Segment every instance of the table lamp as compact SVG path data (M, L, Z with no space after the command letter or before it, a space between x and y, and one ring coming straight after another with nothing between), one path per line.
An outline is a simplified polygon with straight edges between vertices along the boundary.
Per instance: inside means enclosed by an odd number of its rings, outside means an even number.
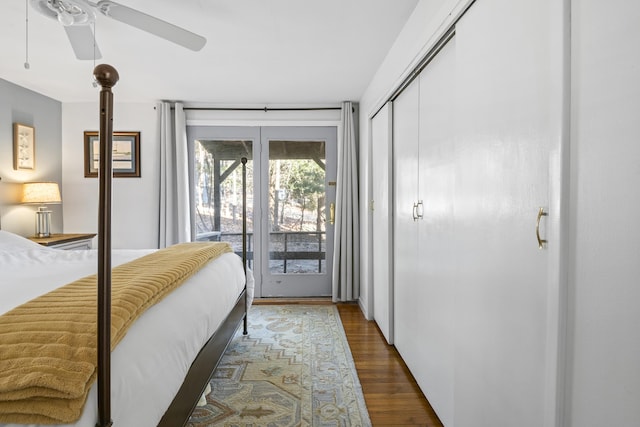
M51 204L61 204L61 198L58 184L54 182L32 182L23 184L23 192L22 203L31 204L37 204L41 205L36 212L36 237L49 237L51 225L51 211L47 209L44 205Z

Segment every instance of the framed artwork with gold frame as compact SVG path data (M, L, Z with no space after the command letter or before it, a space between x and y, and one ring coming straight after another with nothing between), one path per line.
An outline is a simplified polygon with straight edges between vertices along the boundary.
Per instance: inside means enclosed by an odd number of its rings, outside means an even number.
M113 177L141 177L140 164L140 132L113 132L112 166L113 170ZM84 131L84 177L98 177L99 157L99 133L96 131Z
M13 123L14 157L14 170L35 170L35 131L34 127L19 123Z

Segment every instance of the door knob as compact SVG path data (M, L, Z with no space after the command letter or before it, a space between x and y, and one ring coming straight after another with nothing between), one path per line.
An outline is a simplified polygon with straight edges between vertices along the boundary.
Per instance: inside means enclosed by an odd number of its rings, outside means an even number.
M419 201L414 203L413 205L413 209L412 216L414 221L416 221L419 219L423 219L423 201L421 200Z
M419 200L416 205L416 213L417 219L423 219L424 217L424 208L423 201L421 200Z

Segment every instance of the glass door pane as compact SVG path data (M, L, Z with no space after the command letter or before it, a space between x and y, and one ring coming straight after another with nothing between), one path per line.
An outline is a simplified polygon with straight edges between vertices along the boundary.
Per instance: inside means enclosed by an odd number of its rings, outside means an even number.
M326 234L325 183L326 179L325 164L325 141L290 141L270 140L269 145L269 268L272 273L291 274L319 274L326 270Z
M209 140L203 139L194 141L194 157L195 181L194 185L195 213L195 229L197 241L226 241L231 243L234 250L237 254L242 254L242 170L241 157L252 159L252 151L253 145L251 140ZM253 269L253 162L249 161L247 165L247 238L248 266Z

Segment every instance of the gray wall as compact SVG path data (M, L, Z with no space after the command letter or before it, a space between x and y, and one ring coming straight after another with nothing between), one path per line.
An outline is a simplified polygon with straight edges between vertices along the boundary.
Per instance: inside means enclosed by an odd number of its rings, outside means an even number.
M0 207L1 229L27 236L33 235L35 230L35 213L36 207L16 204L20 183L34 181L54 181L60 184L63 202L65 197L61 184L62 178L62 133L61 129L62 107L60 102L16 85L0 78L0 176L2 180L0 184L5 192L10 194L9 200ZM35 152L36 158L34 170L13 170L13 126L15 122L33 126L35 130ZM62 205L52 205L52 232L59 233L63 231Z

